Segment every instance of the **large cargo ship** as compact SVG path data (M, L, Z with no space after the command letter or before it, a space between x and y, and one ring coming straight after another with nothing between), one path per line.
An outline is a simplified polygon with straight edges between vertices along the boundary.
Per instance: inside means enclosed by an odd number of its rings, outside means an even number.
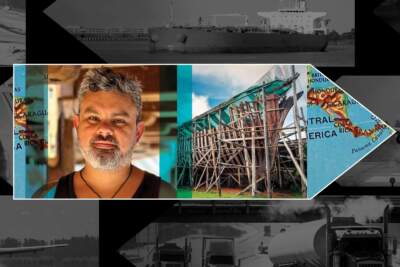
M239 14L223 14L211 15L213 24L203 25L201 17L197 26L178 26L173 23L173 1L171 5L170 23L166 26L160 27L149 28L150 44L151 51L166 51L196 53L196 52L205 53L246 53L289 52L312 51L324 51L328 44L326 12L311 12L307 10L307 5L306 0L281 0L279 11L269 12L260 12L256 13L262 18L260 25L248 26L248 16ZM221 16L240 16L245 18L245 22L243 26L219 26L216 19Z

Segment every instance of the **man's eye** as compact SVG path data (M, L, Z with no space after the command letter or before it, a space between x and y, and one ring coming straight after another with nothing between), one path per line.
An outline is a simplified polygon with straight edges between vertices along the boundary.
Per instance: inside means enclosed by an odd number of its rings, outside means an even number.
M113 120L113 124L115 125L122 126L120 125L125 125L126 124L125 120L119 119L115 119L117 120Z
M99 121L100 120L96 117L94 116L90 116L89 115L88 120L90 123L95 123Z

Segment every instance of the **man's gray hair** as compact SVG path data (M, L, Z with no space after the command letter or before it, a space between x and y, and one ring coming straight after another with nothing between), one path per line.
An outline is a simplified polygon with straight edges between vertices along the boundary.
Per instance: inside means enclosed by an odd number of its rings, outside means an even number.
M78 94L79 104L80 105L82 100L85 93L89 91L94 92L101 91L117 91L123 93L128 94L134 103L136 107L137 113L137 121L141 121L142 110L142 106L141 97L142 89L141 84L138 80L131 79L122 74L114 72L111 68L103 67L88 70L85 74L79 88Z

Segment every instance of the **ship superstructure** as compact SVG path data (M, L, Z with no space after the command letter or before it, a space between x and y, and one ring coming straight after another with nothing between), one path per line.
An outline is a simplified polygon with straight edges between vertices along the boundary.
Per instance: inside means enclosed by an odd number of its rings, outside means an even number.
M267 31L280 30L289 30L305 34L327 34L328 29L327 28L328 20L325 18L327 14L326 12L314 12L308 11L307 6L307 2L304 0L280 0L280 7L278 11L268 12L257 12L258 15L263 18L263 24Z
M280 52L299 52L324 51L328 44L326 12L311 12L307 10L307 5L306 0L281 0L279 11L269 12L258 12L257 14L262 17L262 24L250 26L248 22L248 16L239 13L219 14L210 15L213 24L205 26L201 18L197 26L180 26L175 24L174 19L173 5L174 1L170 1L170 21L166 26L160 27L149 28L150 46L150 51L165 51L189 53L257 53ZM244 22L243 26L221 26L217 21L218 17L235 17L244 18Z

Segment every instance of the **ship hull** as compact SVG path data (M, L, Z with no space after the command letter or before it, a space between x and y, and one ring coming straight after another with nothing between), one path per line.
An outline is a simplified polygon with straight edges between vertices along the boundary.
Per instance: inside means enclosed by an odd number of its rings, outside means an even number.
M220 31L202 28L175 28L160 27L158 28L149 28L150 44L151 51L165 51L195 53L258 53L281 52L301 52L324 51L328 43L327 35L277 33L255 32L248 32L244 33L238 32Z

